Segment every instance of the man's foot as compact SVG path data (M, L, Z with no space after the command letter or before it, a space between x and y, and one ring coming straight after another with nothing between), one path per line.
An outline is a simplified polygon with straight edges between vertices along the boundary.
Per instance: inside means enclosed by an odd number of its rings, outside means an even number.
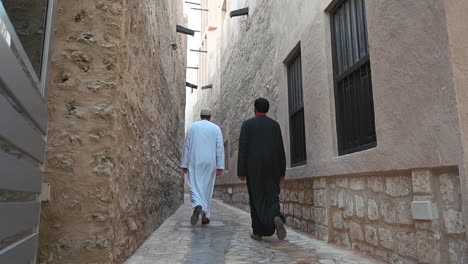
M274 218L274 222L276 229L276 233L279 240L284 240L286 236L287 233L283 222L281 218L277 216L277 217Z
M205 225L210 223L210 220L207 218L205 213L203 213L202 216L202 225Z
M259 241L262 240L262 236L253 234L250 234L250 237L255 240Z
M198 221L199 217L200 214L202 210L202 206L198 205L199 206L196 206L191 217L191 223L192 225L196 225Z

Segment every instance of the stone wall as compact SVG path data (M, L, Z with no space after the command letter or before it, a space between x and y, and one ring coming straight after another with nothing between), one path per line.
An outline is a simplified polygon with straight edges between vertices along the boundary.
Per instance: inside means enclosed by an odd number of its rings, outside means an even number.
M360 251L389 263L439 263L462 264L468 261L466 240L462 212L462 204L458 172L457 168L439 168L435 169L421 169L371 175L354 175L339 177L327 177L286 181L282 182L281 203L282 211L286 217L288 226L311 234L318 238L343 247ZM216 189L216 197L241 209L248 210L248 197L245 185L218 185ZM411 209L412 201L431 201L438 210L438 217L433 220L414 220Z
M183 201L183 176L178 170L184 131L186 37L175 33L176 24L183 24L182 1L118 0L84 0L80 1L58 1L57 18L52 64L51 82L48 89L50 118L48 136L47 162L45 166L45 181L51 184L51 200L44 203L41 217L39 263L122 263ZM177 44L177 49L172 48L171 43Z

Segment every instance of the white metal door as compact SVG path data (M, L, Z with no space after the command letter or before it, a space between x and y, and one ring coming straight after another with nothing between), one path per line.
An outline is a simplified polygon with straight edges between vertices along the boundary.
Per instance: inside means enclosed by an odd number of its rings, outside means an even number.
M40 213L43 166L45 155L47 124L47 103L45 97L51 33L53 18L54 1L41 0L37 1L13 0L0 0L0 264L12 264L35 263L36 257Z

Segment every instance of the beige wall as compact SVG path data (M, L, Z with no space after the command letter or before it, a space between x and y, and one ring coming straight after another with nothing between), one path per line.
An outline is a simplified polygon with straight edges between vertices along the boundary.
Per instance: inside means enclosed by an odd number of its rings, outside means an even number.
M467 200L466 159L464 155L466 118L466 55L466 29L460 22L464 13L460 3L455 0L436 0L392 1L378 0L366 1L367 18L377 138L377 148L342 156L338 155L336 132L329 16L324 10L332 1L232 1L230 10L250 6L249 17L226 18L221 29L222 41L217 48L220 59L220 65L213 77L214 89L199 97L193 110L194 118L202 107L211 107L214 111L213 121L220 125L229 144L229 171L217 179L218 188L223 193L227 187L240 188L236 173L237 149L240 126L244 120L253 116L253 100L260 96L268 98L273 105L269 115L280 122L289 161L289 123L286 67L283 62L297 44L301 44L307 151L307 165L287 169L287 181L329 179L331 191L338 176L365 183L378 174L384 183L381 192L392 192L394 176L406 176L400 187L408 190L401 202L408 209L412 201L425 200L437 203L441 220L432 221L433 230L411 218L411 224L403 223L409 235L401 235L418 244L418 251L424 255L424 246L440 253L441 259L447 258L447 251L454 252L449 263L463 263L466 259L466 241L463 215L467 224ZM350 192L353 203L362 202L363 210L368 210L368 201L378 199L383 204L392 199L375 193L349 186L344 192ZM343 215L342 211L335 211L331 196L327 195L320 209L331 210L321 227L334 235L331 212ZM439 201L448 192L457 193L457 205ZM393 250L412 263L425 256L409 255L394 248ZM428 167L434 173L420 179L418 171ZM435 229L446 233L446 238L431 244L437 236ZM372 245L367 242L352 248L366 252ZM446 180L447 176L437 176L440 171L450 170L450 184ZM354 226L367 225L369 219L361 217ZM421 192L419 184L432 187ZM457 225L456 233L451 233L451 224ZM340 238L335 236L330 241L338 244ZM351 231L348 226L341 235ZM321 199L321 191L314 198ZM354 240L359 245L359 237ZM379 222L373 225L387 224Z
M468 19L466 15L468 11L468 2L461 0L445 0L445 6L447 14L447 21L452 63L453 63L453 73L456 93L457 97L458 113L461 130L460 134L463 150L463 166L460 167L460 173L465 176L462 179L462 188L464 196L465 223L468 223L468 154L467 156L468 150Z
M304 166L288 170L288 178L295 178L427 167L434 167L461 164L461 153L456 102L446 30L444 7L438 0L431 1L413 1L399 5L386 1L367 1L367 12L378 147L370 150L344 156L338 156L336 138L329 24L329 16L323 11L331 1L320 2L312 1L290 1L258 2L249 17L227 18L224 24L238 23L237 33L230 33L234 37L221 45L221 66L216 74L220 81L209 95L200 98L195 110L207 105L226 112L236 112L236 116L225 118L226 113L220 113L225 129L240 126L242 120L252 115L251 105L255 96L270 95L273 103L272 115L281 122L287 150L289 148L286 71L283 61L300 41L302 50L303 75L308 163ZM225 132L232 141L236 141L236 133ZM233 173L224 181L236 180ZM239 1L230 1L232 6ZM215 89L220 89L222 93L216 93Z
M82 1L58 1L57 18L49 92L49 119L47 161L45 168L45 181L51 184L51 200L43 203L40 232L40 263L122 263L183 201L183 177L179 169L180 153L183 137L185 94L186 37L175 32L176 24L184 24L181 1L168 0L164 1L100 1L86 0ZM173 50L170 43L178 43L178 50Z

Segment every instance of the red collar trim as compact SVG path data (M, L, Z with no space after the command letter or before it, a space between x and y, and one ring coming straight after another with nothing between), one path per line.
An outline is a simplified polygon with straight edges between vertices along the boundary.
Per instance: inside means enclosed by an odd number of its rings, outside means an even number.
M256 116L266 116L266 114L264 113L257 113Z

